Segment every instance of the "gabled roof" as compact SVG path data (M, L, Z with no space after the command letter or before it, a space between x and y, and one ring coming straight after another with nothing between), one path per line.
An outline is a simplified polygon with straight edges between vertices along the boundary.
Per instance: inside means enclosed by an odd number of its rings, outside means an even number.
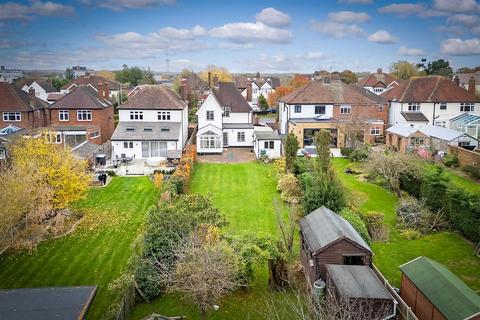
M300 224L300 229L309 245L310 250L314 253L317 253L328 247L332 244L344 239L348 240L362 248L366 251L371 253L372 251L365 241L351 225L349 222L326 207L322 206L301 219Z
M391 75L386 73L380 72L376 72L378 73L373 73L359 80L357 84L363 87L375 87L382 86L378 84L383 84L383 87L387 87L394 82L400 82L398 79Z
M235 86L234 82L219 82L219 87L213 91L213 93L222 108L229 107L231 108L231 112L248 112L253 111L251 107Z
M98 92L94 88L90 86L81 86L76 88L72 91L65 95L49 106L50 109L102 109L113 105L107 100L100 100L98 96Z
M361 86L357 85L350 85L351 88L357 91L362 94L367 96L371 99L376 101L379 104L387 104L388 102L388 100L380 96Z
M404 81L397 86L384 93L380 95L390 101L405 102L478 102L479 98L453 82L440 76L429 76L427 77L417 77Z
M144 109L165 110L163 109L172 110L184 110L188 105L181 99L179 95L166 85L142 85L135 88L127 101L118 107L120 109Z
M427 118L422 112L416 112L402 111L401 114L406 121L419 122L427 122L427 124L429 120Z
M472 76L475 80L476 85L479 85L480 83L480 71L477 71L473 73L458 73L453 76L457 78L458 78L461 85L468 85L470 79Z
M445 267L441 264L428 258L421 256L399 267L402 273L410 279L415 285L448 320L462 320L480 312L480 296L471 289L461 280Z
M57 90L48 82L44 80L36 80L33 82L35 82L41 87L45 90L45 92L49 93L50 92L56 92Z
M48 106L48 103L40 99L25 92L13 84L5 82L0 82L0 110L5 111L29 111L44 108Z
M73 86L84 86L91 85L97 89L98 91L98 84L101 83L105 83L105 82L109 83L109 89L111 90L117 88L119 88L120 84L119 82L110 80L107 79L99 76L89 75L85 75L87 76L81 76L75 79L64 85L61 89L63 90L67 90L71 88Z
M367 93L359 89L357 86L355 87L348 85L339 80L331 80L330 83L325 83L321 80L315 80L300 88L297 89L281 98L280 101L290 104L365 104L369 105L383 103L373 94Z
M280 86L280 78L275 76L271 77L255 77L239 76L235 78L235 87L238 89L243 89L247 88L249 81L256 82L257 86L262 87L265 83L269 83L272 88L274 89Z

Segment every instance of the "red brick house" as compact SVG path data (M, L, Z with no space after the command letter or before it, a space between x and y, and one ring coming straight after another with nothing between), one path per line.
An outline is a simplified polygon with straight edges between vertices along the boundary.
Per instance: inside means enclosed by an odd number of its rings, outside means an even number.
M109 93L109 84L98 83L98 90L94 87L90 85L78 87L48 107L48 118L50 127L57 133L57 142L73 146L77 145L82 142L87 141L96 144L102 144L109 140L113 133L114 129L114 110L113 105L108 101Z

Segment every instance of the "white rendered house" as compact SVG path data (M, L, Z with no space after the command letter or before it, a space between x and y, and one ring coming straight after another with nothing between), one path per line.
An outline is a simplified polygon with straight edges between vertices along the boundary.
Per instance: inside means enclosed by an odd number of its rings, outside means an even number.
M56 91L54 87L50 84L47 82L43 80L34 80L26 83L22 88L22 90L28 93L32 92L38 98L44 101L48 101L48 97L49 93L55 93Z
M222 153L224 148L231 147L253 147L254 131L252 109L233 83L229 82L220 82L218 88L208 95L206 99L197 112L198 120L198 129L196 137L197 143L197 153Z
M161 158L180 158L180 157L188 139L188 107L174 91L164 85L144 85L130 96L128 101L119 107L119 121L111 139L112 145L112 159L131 158L138 159Z

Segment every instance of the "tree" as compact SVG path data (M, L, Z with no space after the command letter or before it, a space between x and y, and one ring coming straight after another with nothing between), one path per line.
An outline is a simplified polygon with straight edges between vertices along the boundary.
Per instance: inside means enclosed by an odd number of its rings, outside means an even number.
M129 83L133 86L137 86L141 81L144 75L144 74L143 70L138 67L129 67L125 63L122 70L115 73L116 80L121 83Z
M308 84L311 80L307 77L299 75L295 75L292 79L289 86L295 89L300 88Z
M72 69L71 68L67 68L65 71L65 78L69 81L73 80L74 76L74 73Z
M114 72L113 72L106 70L95 71L95 75L103 78L109 80L115 80L116 77Z
M345 192L341 183L335 177L332 173L328 174L321 173L313 176L308 173L302 175L304 188L305 190L302 199L302 204L305 215L322 206L324 206L335 212L340 212L346 205Z
M65 84L69 83L69 80L67 79L65 79L54 76L55 77L51 77L50 80L52 84L52 85L57 91L61 91L60 90Z
M314 140L318 156L316 159L316 164L315 169L320 173L327 174L331 170L330 153L330 149L331 135L329 131L322 129L315 133Z
M285 152L286 164L285 168L287 173L292 173L294 169L294 163L297 156L297 152L299 148L299 143L297 138L293 132L290 132L287 136L285 140Z
M340 73L340 77L341 81L347 84L355 84L358 80L358 79L357 75L353 72L349 70L345 70Z
M210 79L211 83L209 83L209 85L213 85L214 78L217 77L218 81L221 82L229 82L233 81L233 77L229 71L226 68L213 65L208 65L206 69L199 74L200 78L207 82L207 84L209 80L208 78L209 72L211 77Z
M295 88L294 87L290 87L280 86L275 89L275 92L270 93L268 97L268 105L272 108L277 107L278 105L279 99L286 95L295 90Z
M431 61L426 64L426 59L422 59L420 63L416 65L418 66L417 67L425 71L427 75L435 75L448 76L453 74L453 69L450 67L449 62L442 59L435 60Z
M258 104L261 110L267 110L268 108L268 103L264 96L261 93L258 99Z
M142 79L140 80L140 84L148 84L152 85L155 84L154 74L148 69L143 71Z
M403 80L407 80L414 76L418 76L418 71L415 65L407 61L403 60L395 62L391 65L390 70L391 74L397 78Z

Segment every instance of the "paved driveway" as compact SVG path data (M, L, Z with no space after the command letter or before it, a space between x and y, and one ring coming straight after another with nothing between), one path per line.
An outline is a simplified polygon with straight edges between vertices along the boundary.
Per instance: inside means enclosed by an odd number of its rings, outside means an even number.
M226 148L222 154L200 155L197 157L197 161L201 162L216 163L236 163L249 162L256 159L252 148Z

